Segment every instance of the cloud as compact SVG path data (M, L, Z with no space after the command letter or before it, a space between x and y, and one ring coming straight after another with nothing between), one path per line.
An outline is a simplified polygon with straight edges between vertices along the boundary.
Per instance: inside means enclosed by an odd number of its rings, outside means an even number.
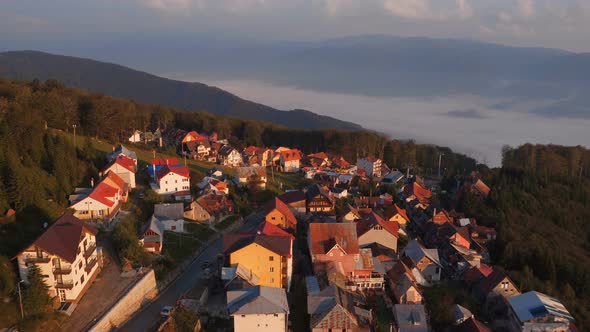
M458 0L454 1L438 0L434 1L428 0L384 0L383 4L383 8L392 15L408 19L441 21L456 18L466 19L472 17L474 13L473 8L469 0Z
M459 118L476 119L486 119L487 117L486 115L479 111L475 109L467 109L463 110L456 110L448 111L446 114L447 116Z
M518 0L518 6L520 14L524 17L529 18L534 16L536 11L535 8L534 1L532 0Z

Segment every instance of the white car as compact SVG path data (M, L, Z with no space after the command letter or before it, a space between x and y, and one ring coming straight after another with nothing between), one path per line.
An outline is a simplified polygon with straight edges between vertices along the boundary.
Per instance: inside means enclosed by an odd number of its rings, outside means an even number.
M174 311L174 307L170 306L164 306L161 311L160 314L160 315L162 318L166 318L170 316L173 312Z

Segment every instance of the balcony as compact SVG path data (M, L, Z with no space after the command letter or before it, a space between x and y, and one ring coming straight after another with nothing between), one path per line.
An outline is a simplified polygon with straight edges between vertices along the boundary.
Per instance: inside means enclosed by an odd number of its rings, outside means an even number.
M96 249L96 243L94 242L90 242L92 243L89 243L86 249L83 254L85 258L87 258L91 256L94 252Z
M27 255L25 258L25 262L30 264L39 263L47 263L50 261L50 257L46 255L36 256L38 255Z
M73 287L73 281L71 280L63 280L61 281L56 281L55 286L55 288L68 289L72 289Z
M70 274L72 270L71 266L61 266L59 267L54 267L53 270L53 274L56 275L66 275Z
M95 258L93 258L87 262L85 269L85 270L88 274L94 267L97 263L97 259Z

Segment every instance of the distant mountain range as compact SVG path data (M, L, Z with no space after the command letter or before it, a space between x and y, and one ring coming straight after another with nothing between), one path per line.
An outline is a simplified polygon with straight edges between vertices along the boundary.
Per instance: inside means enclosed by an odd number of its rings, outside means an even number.
M144 103L165 105L171 107L196 111L204 111L227 116L253 119L281 124L292 128L317 129L364 130L359 125L303 110L282 111L244 99L218 88L199 83L192 83L164 78L118 65L81 58L51 54L34 51L13 51L0 53L0 77L27 80L37 79L41 80L54 79L72 87L76 87L117 97L135 100Z

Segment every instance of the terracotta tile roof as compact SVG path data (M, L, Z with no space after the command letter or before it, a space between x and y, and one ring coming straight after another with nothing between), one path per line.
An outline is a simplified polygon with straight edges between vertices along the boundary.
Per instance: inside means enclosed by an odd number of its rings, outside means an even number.
M40 237L35 240L34 245L51 254L56 255L71 263L75 261L77 254L78 246L83 232L87 232L96 236L97 231L94 227L87 225L71 214L67 213L63 215L44 232Z
M359 253L358 240L356 230L356 225L353 223L311 223L309 226L309 239L311 246L311 255L322 254L326 254L331 248L330 244L339 244L347 254L355 254Z
M299 160L301 159L300 153L299 151L295 149L291 149L291 150L282 151L281 154L282 158L286 161L290 161Z
M156 166L171 165L178 165L179 163L178 159L176 158L163 158L159 159L153 159L151 163L151 164Z
M350 167L350 163L347 161L341 156L337 157L333 157L331 160L331 163L335 166L341 168L346 168Z
M380 225L384 229L393 235L398 237L399 226L397 222L393 221L385 221L378 215L374 212L372 212L366 216L360 221L356 222L357 230L357 236L361 236L370 230L377 225Z
M189 131L184 137L182 141L182 143L186 143L188 142L197 140L199 136L200 136L198 132L194 131Z
M156 172L157 179L161 179L166 175L170 173L174 173L184 177L189 177L190 173L188 167L180 165L166 165Z
M287 221L292 225L296 225L297 224L297 220L294 215L290 208L282 201L277 197L275 199L265 205L264 209L265 215L271 212L276 209L277 210L286 217Z
M265 222L260 223L254 230L255 230L257 234L261 234L269 236L290 237L294 241L295 237L289 233L283 230L277 226L269 222L263 221Z

